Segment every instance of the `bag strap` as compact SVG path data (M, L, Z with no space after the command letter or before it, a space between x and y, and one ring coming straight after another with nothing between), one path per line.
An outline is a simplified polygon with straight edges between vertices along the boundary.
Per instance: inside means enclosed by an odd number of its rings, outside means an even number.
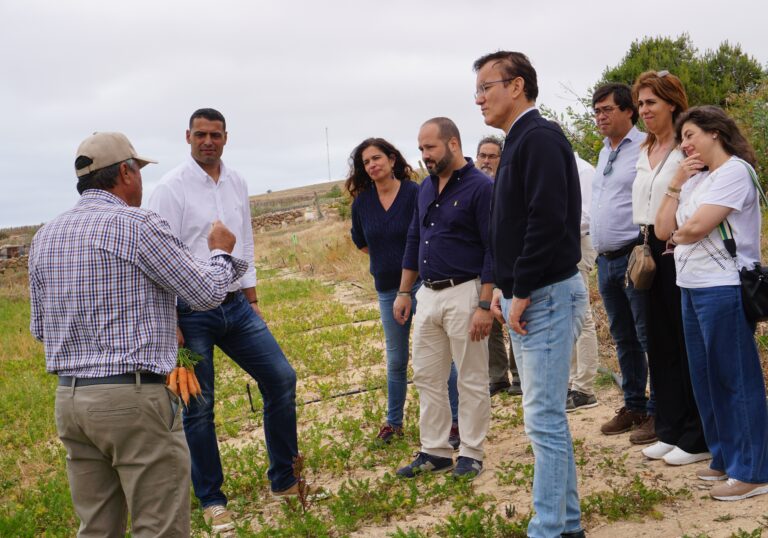
M754 169L751 165L742 159L734 156L734 160L742 163L747 169L751 179L758 192L763 203L768 208L768 198L766 198L766 195L761 186Z
M717 226L726 249L733 258L736 259L736 244L733 237L732 228L727 219L726 219ZM740 162L746 167L752 181L764 204L768 207L768 200L760 184L755 171L751 165L742 159L734 156L734 160ZM759 207L760 200L758 200L758 205Z
M726 219L717 226L719 231L725 247L734 260L736 257L736 245L735 241L733 237L732 228L730 224L727 219Z

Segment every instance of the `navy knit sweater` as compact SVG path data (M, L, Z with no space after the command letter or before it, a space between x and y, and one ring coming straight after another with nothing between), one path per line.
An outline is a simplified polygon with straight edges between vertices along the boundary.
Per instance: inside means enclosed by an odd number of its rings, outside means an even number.
M418 194L418 185L411 181L401 182L400 188L390 208L386 212L381 204L376 190L374 186L359 194L352 204L352 220L351 237L357 248L369 247L370 271L374 278L376 291L387 291L398 288L401 280L402 263L408 228L413 216Z
M560 129L541 117L537 110L524 113L513 125L506 139L494 185L491 221L491 237L495 282L506 298L516 297L527 298L533 290L567 279L577 273L577 264L581 258L580 241L581 196L578 172L572 148Z

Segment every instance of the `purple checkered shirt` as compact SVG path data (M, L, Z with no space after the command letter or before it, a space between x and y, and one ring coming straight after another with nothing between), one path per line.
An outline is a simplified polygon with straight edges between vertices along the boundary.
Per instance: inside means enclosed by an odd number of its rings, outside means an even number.
M92 189L84 192L75 207L54 219L37 232L30 247L29 266L32 334L44 343L47 371L61 375L81 377L100 377L142 370L162 374L170 372L175 365L177 352L175 299L177 295L198 311L217 307L226 295L228 286L245 272L248 264L221 251L213 251L208 262L195 258L181 241L173 235L167 222L157 214L144 209L132 207L107 191Z

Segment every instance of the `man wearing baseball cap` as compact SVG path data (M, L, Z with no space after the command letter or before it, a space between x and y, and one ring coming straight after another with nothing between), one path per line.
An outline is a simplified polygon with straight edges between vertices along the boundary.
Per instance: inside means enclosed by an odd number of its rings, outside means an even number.
M167 222L155 213L141 208L142 182L140 168L156 161L139 156L122 133L95 133L80 144L74 163L81 197L75 207L50 221L37 232L30 247L29 266L32 335L44 343L47 371L58 376L55 411L58 434L67 451L67 469L73 505L80 521L79 536L124 536L129 512L133 537L190 535L189 454L182 429L178 398L164 387L165 376L175 367L177 354L175 300L178 295L193 308L205 310L215 307L225 298L229 285L243 275L248 263L230 256L236 237L220 222L213 222L207 239L211 255L205 263L194 258L186 246L173 235Z

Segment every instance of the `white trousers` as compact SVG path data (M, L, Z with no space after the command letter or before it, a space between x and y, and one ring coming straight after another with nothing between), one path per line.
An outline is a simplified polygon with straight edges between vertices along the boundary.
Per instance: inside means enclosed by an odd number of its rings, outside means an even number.
M475 342L471 341L469 331L472 317L476 310L479 301L480 281L476 279L456 286L438 291L434 291L422 286L417 293L418 308L413 321L413 359L414 383L419 393L421 452L440 457L453 457L453 449L447 440L452 422L447 387L451 361L455 362L458 372L459 407L458 413L461 442L459 455L483 461L483 444L488 431L490 416L490 398L488 388L488 338Z
M581 237L581 248L582 258L578 265L579 271L583 279L587 293L587 306L586 315L583 327L573 352L570 373L570 389L594 396L594 383L599 365L598 348L595 325L589 300L589 275L594 266L597 255L589 235Z

